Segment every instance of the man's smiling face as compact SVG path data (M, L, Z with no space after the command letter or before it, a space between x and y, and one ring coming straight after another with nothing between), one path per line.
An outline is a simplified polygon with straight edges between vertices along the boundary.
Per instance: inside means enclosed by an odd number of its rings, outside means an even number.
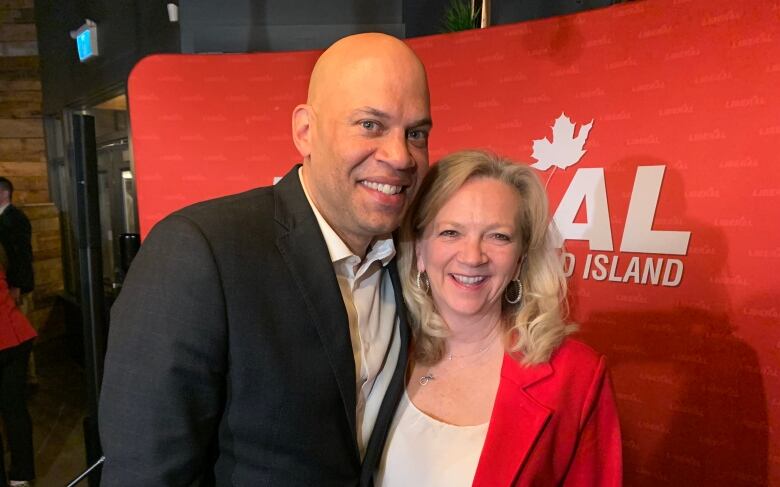
M428 167L428 134L431 127L428 91L424 70L418 60L409 52L390 50L342 64L336 76L318 80L328 86L321 86L308 111L309 153L304 165L304 180L307 189L316 206L334 230L357 255L363 255L367 246L374 237L390 233L398 227L401 218Z

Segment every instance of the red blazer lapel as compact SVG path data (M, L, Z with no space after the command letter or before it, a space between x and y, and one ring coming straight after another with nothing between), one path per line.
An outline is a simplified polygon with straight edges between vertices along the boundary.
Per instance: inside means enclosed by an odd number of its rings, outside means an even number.
M502 365L500 382L487 434L473 483L473 487L484 487L511 486L516 477L532 450L540 434L546 425L553 411L534 400L524 389L534 383L552 374L552 367L547 363L529 367L522 366L519 361L506 353Z

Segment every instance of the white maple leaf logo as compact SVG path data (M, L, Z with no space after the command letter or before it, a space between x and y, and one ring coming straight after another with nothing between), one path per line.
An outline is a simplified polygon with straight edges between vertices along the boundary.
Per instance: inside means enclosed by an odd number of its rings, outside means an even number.
M594 121L587 124L581 125L576 138L574 134L575 126L563 112L555 121L552 127L553 138L552 142L546 138L534 140L532 157L539 162L530 165L539 170L544 171L553 166L564 169L578 162L586 152L583 148Z

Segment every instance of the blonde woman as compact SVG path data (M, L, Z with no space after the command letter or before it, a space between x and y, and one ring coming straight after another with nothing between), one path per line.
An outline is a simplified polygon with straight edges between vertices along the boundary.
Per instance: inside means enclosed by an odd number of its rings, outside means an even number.
M0 244L0 406L11 453L11 467L8 478L10 486L27 486L35 478L31 420L27 407L25 390L27 374L27 366L36 332L18 308L14 299L9 290L5 275L8 262L4 248ZM0 442L0 484L5 485L6 477L3 456L2 440Z
M553 246L545 192L533 170L479 151L463 151L448 156L430 169L402 225L399 267L414 334L413 357L408 370L407 389L390 430L376 484L385 487L424 485L428 487L565 485L582 486L620 486L622 471L620 432L616 410L603 355L568 337L573 328L564 322L566 286L558 250Z

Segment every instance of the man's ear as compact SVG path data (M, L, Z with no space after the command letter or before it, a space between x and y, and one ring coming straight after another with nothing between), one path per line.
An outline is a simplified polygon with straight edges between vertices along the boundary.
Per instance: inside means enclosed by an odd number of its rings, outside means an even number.
M308 157L311 153L311 126L313 119L310 105L302 104L295 107L292 116L292 131L293 141L302 158Z

